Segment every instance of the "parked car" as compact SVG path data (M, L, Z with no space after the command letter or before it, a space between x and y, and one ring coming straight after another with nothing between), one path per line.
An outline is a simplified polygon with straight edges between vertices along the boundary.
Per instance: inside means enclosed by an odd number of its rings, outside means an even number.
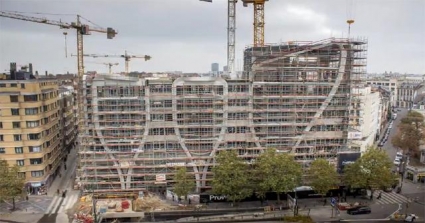
M399 166L401 162L400 161L399 159L395 159L394 161L394 165Z
M370 214L371 212L371 211L370 207L366 206L359 206L361 207L357 207L350 209L347 210L347 214L353 215L360 214Z

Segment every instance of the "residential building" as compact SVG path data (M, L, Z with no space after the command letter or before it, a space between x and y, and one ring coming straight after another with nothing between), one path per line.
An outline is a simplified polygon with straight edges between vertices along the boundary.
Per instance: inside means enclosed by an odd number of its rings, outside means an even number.
M61 160L64 155L61 145L60 138L59 110L58 97L58 84L56 78L50 78L36 79L32 74L32 67L30 64L30 71L23 70L19 71L16 70L16 64L12 62L10 75L3 74L0 83L0 100L1 104L0 127L0 159L4 159L11 165L17 165L21 168L19 175L27 180L26 187L29 192L35 194L44 193L60 170Z
M398 90L400 83L397 78L373 77L375 78L367 79L364 81L369 85L377 87L380 87L390 92L391 92L391 99L390 97L391 105L393 106L397 106L397 103L399 99L398 96L399 98Z
M351 130L354 139L353 143L358 145L362 154L371 146L375 143L377 137L380 133L380 121L381 106L383 106L380 92L373 91L371 86L367 87L356 88L352 90L358 93L357 97L360 105L358 109L356 110L357 114L350 114L353 116L357 116L358 118L359 126L355 127Z
M281 152L289 153L306 168L317 158L325 158L337 167L339 155L343 153L359 153L360 149L352 135L360 128L363 121L376 123L371 109L380 104L371 102L368 108L361 108L360 75L365 73L367 41L363 39L332 39L315 42L295 42L261 47L247 48L244 53L245 69L241 79L226 79L219 77L139 78L105 75L85 75L83 85L84 110L80 133L78 180L85 192L111 193L150 190L164 191L173 187L175 167L186 167L196 182L196 189L201 192L211 189L211 168L215 164L214 156L222 150L235 149L247 163L252 163L264 149L274 148ZM363 120L358 116L362 112L372 116ZM366 129L360 129L371 135Z
M61 142L61 146L68 154L74 147L76 142L77 134L77 122L76 110L73 108L76 104L76 99L73 87L62 87L62 85L59 89L59 100L58 100L60 108L59 113L60 130Z
M408 108L412 108L417 95L418 95L418 90L422 88L423 84L419 83L404 82L399 85L397 92L398 92L398 97L397 95L398 100L396 105L397 107Z

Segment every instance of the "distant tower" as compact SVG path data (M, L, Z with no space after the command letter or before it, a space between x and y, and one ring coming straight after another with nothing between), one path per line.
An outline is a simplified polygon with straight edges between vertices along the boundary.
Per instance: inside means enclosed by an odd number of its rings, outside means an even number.
M228 70L228 66L223 66L223 72L227 72Z
M212 63L211 66L211 71L216 74L219 72L219 64L217 63Z

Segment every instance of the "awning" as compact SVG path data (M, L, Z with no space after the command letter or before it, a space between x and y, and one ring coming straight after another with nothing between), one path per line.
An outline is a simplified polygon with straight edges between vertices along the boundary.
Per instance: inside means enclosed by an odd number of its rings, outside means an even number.
M31 186L34 187L41 187L41 182L37 182L39 183L31 183Z

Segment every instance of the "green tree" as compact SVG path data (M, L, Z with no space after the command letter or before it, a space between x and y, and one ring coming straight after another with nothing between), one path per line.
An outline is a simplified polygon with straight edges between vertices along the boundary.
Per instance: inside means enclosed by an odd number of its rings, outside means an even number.
M258 191L261 197L265 192L270 191L276 192L278 195L278 202L280 202L280 194L287 192L293 191L293 189L300 185L302 176L302 168L300 164L295 161L293 157L286 153L277 153L275 149L268 149L259 156L255 164L255 174L258 181Z
M174 191L178 197L184 196L186 202L187 198L187 195L195 189L195 182L193 178L187 173L187 171L186 167L178 167L176 173L174 180L175 180Z
M323 159L318 159L313 161L308 171L310 184L316 192L322 195L326 195L327 192L332 189L339 185L339 180L338 175L336 171L335 166L331 165L327 160Z
M352 164L349 165L344 168L344 182L354 188L366 188L370 189L372 193L370 198L372 199L374 191L378 189L390 187L392 186L397 175L391 172L393 164L389 158L385 151L377 149L378 148L371 147L357 160Z
M425 135L425 126L424 117L422 114L415 111L410 111L406 117L402 118L400 123L398 126L398 130L397 134L393 137L391 141L393 145L400 148L407 153L413 155L418 158L420 145L424 143Z
M252 195L252 190L250 187L250 178L247 172L248 164L245 164L242 158L239 158L236 150L222 150L215 158L217 163L212 169L213 176L212 185L214 194L226 195L228 199L234 203Z
M6 160L0 160L0 198L8 200L12 200L13 205L12 209L15 210L15 199L24 196L24 189L25 179L18 176L18 174L20 170L20 169L17 165L10 167Z

